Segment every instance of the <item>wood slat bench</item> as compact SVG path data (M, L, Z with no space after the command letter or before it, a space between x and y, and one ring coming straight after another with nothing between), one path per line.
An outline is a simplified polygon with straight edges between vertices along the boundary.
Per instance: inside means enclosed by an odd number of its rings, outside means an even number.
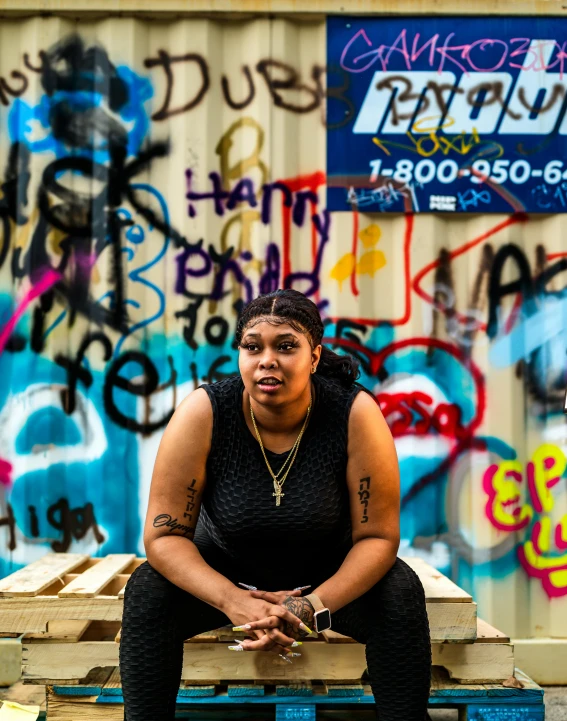
M100 559L78 554L49 554L0 581L0 633L46 633L48 621L120 621L122 616L124 588L130 575L145 559L129 554L113 554ZM425 591L432 642L470 643L476 639L477 609L472 597L431 566L418 558L404 558L419 576Z

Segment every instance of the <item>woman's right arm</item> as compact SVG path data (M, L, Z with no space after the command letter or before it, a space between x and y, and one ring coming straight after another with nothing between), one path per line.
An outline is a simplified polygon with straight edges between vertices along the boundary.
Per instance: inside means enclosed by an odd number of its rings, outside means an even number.
M164 432L159 448L152 477L149 501L144 531L144 542L147 559L151 566L177 586L225 613L233 598L242 591L224 576L213 569L204 561L193 540L206 480L206 464L211 445L213 418L211 403L204 389L196 389L178 407Z

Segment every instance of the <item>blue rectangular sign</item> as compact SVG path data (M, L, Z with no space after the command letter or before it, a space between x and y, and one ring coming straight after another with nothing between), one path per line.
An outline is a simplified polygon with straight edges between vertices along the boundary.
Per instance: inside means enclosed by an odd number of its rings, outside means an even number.
M561 18L443 17L398 18L330 17L327 22L327 200L329 210L360 210L366 212L567 212L567 20Z

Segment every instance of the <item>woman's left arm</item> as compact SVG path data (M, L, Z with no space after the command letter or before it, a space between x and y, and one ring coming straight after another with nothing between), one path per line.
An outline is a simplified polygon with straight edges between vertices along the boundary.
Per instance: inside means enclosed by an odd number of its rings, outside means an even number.
M314 590L326 607L333 613L368 591L385 575L395 562L400 538L399 524L400 512L400 481L398 459L392 435L377 403L366 392L360 392L354 400L349 417L347 481L349 493L353 546L337 572Z

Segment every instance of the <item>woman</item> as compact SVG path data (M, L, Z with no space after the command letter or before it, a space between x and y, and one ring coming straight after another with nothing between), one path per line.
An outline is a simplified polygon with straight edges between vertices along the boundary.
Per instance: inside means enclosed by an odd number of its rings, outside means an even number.
M164 433L154 467L144 539L148 561L137 568L126 586L119 661L127 721L170 721L174 718L176 694L180 682L184 639L230 623L247 631L249 639L232 647L232 651L277 653L289 662L302 646L299 640L310 631L329 627L366 645L368 672L380 721L423 721L426 717L431 662L429 633L423 588L415 573L396 556L399 540L399 468L392 436L375 400L354 382L358 374L355 359L335 354L321 345L323 325L316 305L296 290L281 290L256 298L245 308L237 327L240 376L196 389L179 406Z

